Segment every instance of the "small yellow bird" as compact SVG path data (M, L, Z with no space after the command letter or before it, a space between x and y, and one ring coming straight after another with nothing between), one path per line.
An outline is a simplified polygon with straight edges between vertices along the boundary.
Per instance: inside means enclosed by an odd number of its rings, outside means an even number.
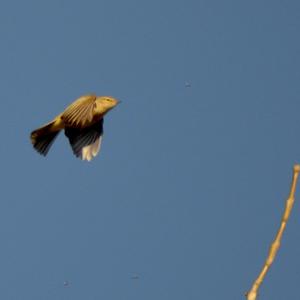
M119 103L119 101L112 97L106 96L97 97L96 95L86 95L77 99L52 121L41 127L35 130L31 134L31 141L35 149L42 155L46 156L51 146L61 130L64 129L65 134L68 138L74 154L83 160L89 161L97 155L100 149L103 132L103 118L105 114Z

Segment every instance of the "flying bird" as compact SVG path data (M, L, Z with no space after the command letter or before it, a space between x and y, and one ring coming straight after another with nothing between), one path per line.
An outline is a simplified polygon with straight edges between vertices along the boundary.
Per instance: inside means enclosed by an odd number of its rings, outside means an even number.
M39 128L31 132L31 141L34 148L42 155L46 156L50 148L61 130L64 130L65 134L68 139L75 156L88 161L94 158L98 153L100 149L103 132L103 127L104 115L119 103L119 101L112 97L106 96L99 97L95 95L84 95L76 100L50 122Z

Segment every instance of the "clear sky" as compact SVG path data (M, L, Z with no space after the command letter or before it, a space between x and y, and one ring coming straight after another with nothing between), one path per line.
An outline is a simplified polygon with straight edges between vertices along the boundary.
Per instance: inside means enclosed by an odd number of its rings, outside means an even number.
M124 300L241 299L260 269L278 226L289 188L293 164L300 161L300 106L299 102L300 48L300 1L243 1L237 0L175 1L115 1L11 0L0 4L1 116L0 172L1 176L0 229L0 299L11 300ZM45 159L33 150L29 140L30 131L50 120L78 97L87 93L114 96L124 102L106 116L102 152L91 164L75 159L63 133L59 137ZM261 289L261 299L297 299L299 295L300 261L300 198L299 194L278 256Z

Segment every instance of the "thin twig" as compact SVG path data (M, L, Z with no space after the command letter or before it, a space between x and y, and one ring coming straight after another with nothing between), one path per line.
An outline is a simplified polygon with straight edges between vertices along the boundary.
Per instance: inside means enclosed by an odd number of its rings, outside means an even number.
M300 165L295 165L293 171L293 175L291 187L289 196L286 202L285 210L282 217L280 227L272 244L269 250L269 253L262 269L258 277L254 282L252 287L246 294L246 300L256 300L257 298L259 288L263 281L266 275L276 256L277 252L280 247L282 236L284 231L292 209L294 202L295 198L295 194L298 176L300 171Z

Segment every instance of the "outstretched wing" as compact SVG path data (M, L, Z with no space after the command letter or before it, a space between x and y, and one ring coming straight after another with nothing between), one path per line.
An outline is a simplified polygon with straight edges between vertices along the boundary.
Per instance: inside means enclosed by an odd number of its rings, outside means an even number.
M85 95L87 96L82 96L69 106L68 106L62 114L61 118L62 118L66 126L69 127L81 128L91 123L93 119L95 106L96 96L94 95Z
M69 127L65 128L65 134L68 138L73 151L74 155L84 160L88 160L89 161L98 154L101 144L103 132L103 119L91 126L83 128L71 128Z

